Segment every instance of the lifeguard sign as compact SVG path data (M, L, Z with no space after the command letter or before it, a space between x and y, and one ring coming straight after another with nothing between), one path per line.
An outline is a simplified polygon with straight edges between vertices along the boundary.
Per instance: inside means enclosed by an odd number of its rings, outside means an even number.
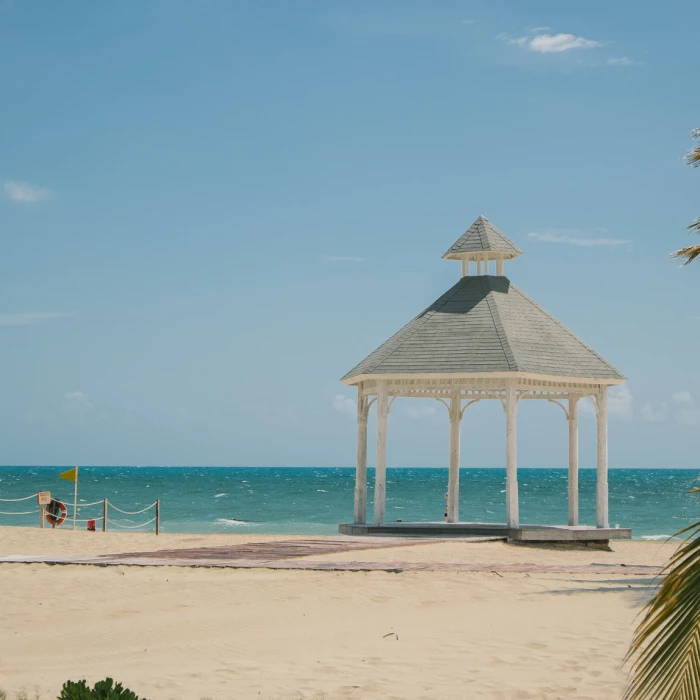
M44 526L45 506L49 505L51 501L51 495L49 491L39 491L37 495L37 500L40 507L40 526L43 530Z

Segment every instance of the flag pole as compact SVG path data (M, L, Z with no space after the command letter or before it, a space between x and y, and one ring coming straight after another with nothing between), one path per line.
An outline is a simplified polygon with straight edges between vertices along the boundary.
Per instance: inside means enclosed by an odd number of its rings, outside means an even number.
M75 469L74 493L74 503L73 526L73 530L76 530L77 503L78 479L78 466L76 466Z

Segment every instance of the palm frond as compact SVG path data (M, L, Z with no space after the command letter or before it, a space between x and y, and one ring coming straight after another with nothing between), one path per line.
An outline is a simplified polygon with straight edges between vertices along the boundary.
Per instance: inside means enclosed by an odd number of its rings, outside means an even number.
M684 260L683 265L687 265L694 260L700 255L700 244L696 244L679 250L671 254L672 259ZM700 223L698 227L700 229Z
M686 163L694 167L700 166L700 146L695 146L686 154L685 159ZM691 137L696 140L700 140L700 129L694 129L691 133Z
M686 155L685 158L686 163L694 167L700 166L700 146L696 146L689 151Z
M678 549L664 569L665 578L653 598L646 606L644 616L635 634L625 661L634 660L624 700L699 700L700 691L700 521L681 531L677 535L690 533L687 541Z
M687 265L694 260L700 255L700 245L692 245L679 250L671 254L672 259L684 260L683 265ZM694 167L700 167L700 145L694 147L685 155L685 163ZM700 233L700 217L687 227L691 232ZM691 133L691 137L695 140L700 141L700 129L694 129Z

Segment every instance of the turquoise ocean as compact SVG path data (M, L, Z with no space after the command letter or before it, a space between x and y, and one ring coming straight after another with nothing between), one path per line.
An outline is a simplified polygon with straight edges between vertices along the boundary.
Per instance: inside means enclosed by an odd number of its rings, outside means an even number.
M160 499L162 532L336 534L338 522L351 522L353 509L354 468L144 467L80 467L78 503L86 504L106 498L121 510L137 511ZM687 492L700 484L700 470L662 469L613 469L609 470L610 523L632 528L634 538L662 539L700 519L700 495ZM435 468L389 468L387 475L387 520L432 521L443 519L448 470ZM563 524L567 518L567 470L527 468L519 470L520 512L522 523ZM505 469L461 469L460 516L463 521L505 522ZM18 499L45 489L68 505L73 503L73 484L59 479L57 474L71 467L0 466L0 499ZM40 526L35 499L17 502L0 500L0 513L22 513L26 515L0 515L0 525ZM580 469L580 523L595 524L595 469ZM117 525L150 531L154 525L138 526L153 516L153 510L137 515L124 515L111 508L109 518ZM78 518L82 520L103 514L100 503L79 508ZM368 470L370 514L372 506L373 469Z

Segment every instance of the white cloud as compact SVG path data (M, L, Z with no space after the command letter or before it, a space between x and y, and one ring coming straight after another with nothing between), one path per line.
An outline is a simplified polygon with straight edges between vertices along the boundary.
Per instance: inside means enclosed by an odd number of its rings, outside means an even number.
M683 408L678 410L676 417L677 422L684 425L700 425L700 408Z
M674 414L674 420L678 423L684 425L700 425L700 408L696 407L692 395L687 390L679 390L672 395L673 402L678 406ZM615 389L611 389L609 393L609 413L626 420L631 420L633 413L633 398L626 386ZM670 416L669 405L665 402L661 402L659 409L655 409L651 403L646 401L641 408L641 414L644 419L651 422L665 422ZM594 413L593 408L586 402L582 402L581 407L585 413Z
M683 404L692 406L694 402L691 394L686 390L680 390L675 392L672 396L673 401L678 404Z
M626 385L610 388L608 395L608 416L620 418L627 421L631 420L633 416L633 396ZM592 400L588 399L580 402L580 408L582 413L591 415L595 415L596 410Z
M696 408L694 399L688 390L679 390L672 395L673 401L680 406L676 413L676 421L683 425L700 425L700 408Z
M84 425L87 421L90 414L95 408L87 396L81 391L73 391L65 394L65 401L62 407L62 411L71 425Z
M632 240L603 237L581 237L581 235L573 235L577 232L572 232L567 230L553 229L549 229L538 232L532 232L528 233L529 237L542 242L553 243L563 243L574 246L581 247L589 247L602 246L613 247L632 244Z
M16 202L25 203L34 203L45 200L49 197L50 193L47 189L35 186L25 182L9 180L4 180L4 191L6 198Z
M601 46L600 42L575 36L571 34L560 33L555 35L543 34L537 35L533 37L529 44L530 50L541 53L557 53L578 48L593 48Z
M334 410L347 415L355 419L357 412L356 403L353 399L341 394L339 394L334 397L332 406Z
M634 61L633 61L627 57L613 57L609 58L605 61L606 65L613 66L617 66L624 67L636 65Z
M534 52L541 53L559 53L574 49L586 49L595 48L601 46L601 42L580 37L570 34L563 33L555 34L539 34L535 32L544 30L547 28L536 28L532 30L536 34L517 38L511 38L504 34L498 36L509 43Z
M608 396L608 411L611 416L616 416L626 420L631 420L632 416L633 402L633 397L626 384L622 386L610 389Z
M667 420L668 414L668 405L664 402L661 403L660 411L655 411L650 402L645 402L641 411L643 418L651 422L663 422Z
M405 402L403 408L403 412L410 417L418 419L436 415L437 411L437 406L421 402L417 402L414 400Z
M501 39L508 42L509 44L516 45L522 47L526 47L529 41L528 37L515 38L511 38L506 34L499 34L497 38Z
M465 19L461 20L461 23L467 25L471 25L476 23L476 20L472 19Z
M86 408L91 409L93 408L93 405L85 394L81 391L75 391L66 393L65 398L69 401L73 401Z
M327 255L325 259L332 261L339 261L360 262L364 262L365 258L362 257L346 256Z
M28 313L22 313L0 314L0 326L34 325L49 320L72 317L76 316L76 312L30 312Z

